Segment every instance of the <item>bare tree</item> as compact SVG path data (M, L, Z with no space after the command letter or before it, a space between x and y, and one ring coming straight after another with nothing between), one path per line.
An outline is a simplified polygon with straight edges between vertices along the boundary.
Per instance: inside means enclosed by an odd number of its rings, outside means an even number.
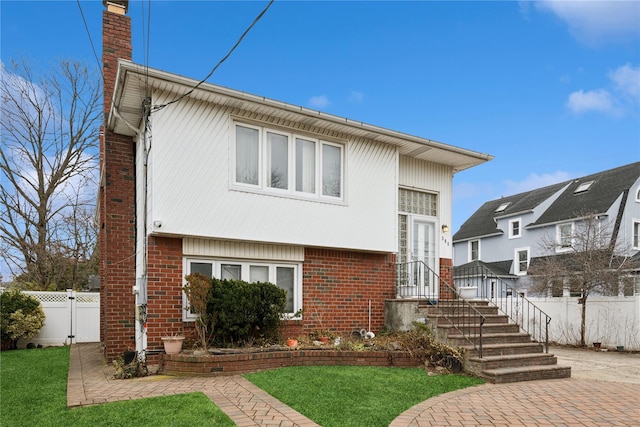
M53 69L39 74L25 61L12 61L8 71L2 64L0 88L0 122L1 126L0 173L2 184L0 191L0 231L2 235L1 255L14 277L18 276L33 283L34 287L39 289L77 287L78 283L63 272L68 266L69 259L76 264L87 262L90 256L89 248L95 244L96 231L92 222L87 221L87 213L93 211L96 202L99 129L102 119L100 77L91 74L87 67L77 62L62 61Z
M618 295L622 287L633 286L633 281L628 271L638 266L631 265L631 258L627 255L624 247L616 243L617 235L610 224L595 214L590 213L582 215L572 226L572 232L556 238L556 236L545 236L541 242L541 248L552 255L539 258L529 271L534 283L531 289L533 292L546 293L552 288L561 289L568 287L571 293L579 296L581 307L581 346L585 346L586 322L586 309L588 297L593 294L602 295Z

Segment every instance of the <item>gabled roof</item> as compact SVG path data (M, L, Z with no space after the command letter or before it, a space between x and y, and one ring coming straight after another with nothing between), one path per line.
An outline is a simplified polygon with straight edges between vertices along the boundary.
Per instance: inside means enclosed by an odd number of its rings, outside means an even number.
M503 230L498 229L496 219L531 211L559 191L563 191L540 216L536 221L528 226L538 226L575 218L585 213L605 213L619 196L623 192L631 188L640 176L640 161L631 164L576 179L518 194L486 202L463 224L453 237L454 242L495 235L503 234ZM580 185L592 182L585 191L576 192ZM497 208L508 201L509 205L502 211L496 212Z
M495 218L530 211L562 188L567 183L563 183L545 187L540 189L505 197L484 203L461 227L452 238L454 242L462 240L499 234L503 234L503 231L498 228ZM505 209L498 212L495 211L504 203L509 203Z
M605 213L623 192L630 189L640 176L640 162L630 164L591 175L571 181L563 194L531 225L539 225L553 223L577 217L585 213ZM580 186L592 182L586 191L575 192Z
M479 267L485 267L497 276L503 278L518 277L510 273L511 268L512 264L512 260L499 261L493 262L486 262L479 260L475 260L468 263L458 266L454 266L454 279L456 279L456 276L463 275L467 271L471 270L472 271Z
M250 120L272 121L281 125L294 125L309 132L345 137L363 138L396 146L400 155L428 161L449 166L456 172L461 171L493 159L491 155L477 152L349 119L208 83L204 83L193 89L200 82L182 76L120 60L117 74L112 106L107 122L108 129L123 135L134 136L139 128L143 115L142 103L145 98L154 91L176 94L168 99L177 99L182 94L189 93L188 98L232 108L235 114Z

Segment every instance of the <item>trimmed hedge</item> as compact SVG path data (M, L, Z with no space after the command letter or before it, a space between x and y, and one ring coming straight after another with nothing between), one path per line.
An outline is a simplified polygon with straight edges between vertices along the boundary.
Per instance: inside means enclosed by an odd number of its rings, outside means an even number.
M222 280L213 278L207 306L207 313L212 322L214 334L214 344L218 346L233 346L263 342L272 342L278 339L278 331L286 303L286 291L271 283L265 282L250 283L238 280Z

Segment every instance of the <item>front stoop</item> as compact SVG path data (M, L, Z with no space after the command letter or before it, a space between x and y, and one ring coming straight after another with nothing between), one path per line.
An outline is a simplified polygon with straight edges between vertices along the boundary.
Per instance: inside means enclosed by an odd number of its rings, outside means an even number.
M520 332L518 326L509 322L508 316L498 314L498 308L488 305L488 301L473 301L472 304L480 310L486 319L483 329L483 357L480 357L472 342L459 331L471 331L475 327L462 325L457 329L453 327L447 317L451 318L455 316L450 313L446 303L439 304L439 310L431 306L422 308L428 324L438 338L450 345L465 348L465 370L483 378L492 383L505 383L546 379L569 378L571 374L571 368L567 366L557 366L557 359L553 354L545 353L542 345L532 340L529 334Z

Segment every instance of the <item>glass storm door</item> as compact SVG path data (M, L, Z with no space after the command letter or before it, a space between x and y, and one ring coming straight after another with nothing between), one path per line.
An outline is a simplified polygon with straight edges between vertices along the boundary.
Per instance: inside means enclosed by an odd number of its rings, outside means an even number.
M415 291L418 296L429 296L429 298L437 298L437 290L430 286L433 281L434 276L429 270L435 271L436 250L435 231L435 223L431 221L413 218L411 244L411 260L414 261L413 266L412 278L413 283L416 287Z

